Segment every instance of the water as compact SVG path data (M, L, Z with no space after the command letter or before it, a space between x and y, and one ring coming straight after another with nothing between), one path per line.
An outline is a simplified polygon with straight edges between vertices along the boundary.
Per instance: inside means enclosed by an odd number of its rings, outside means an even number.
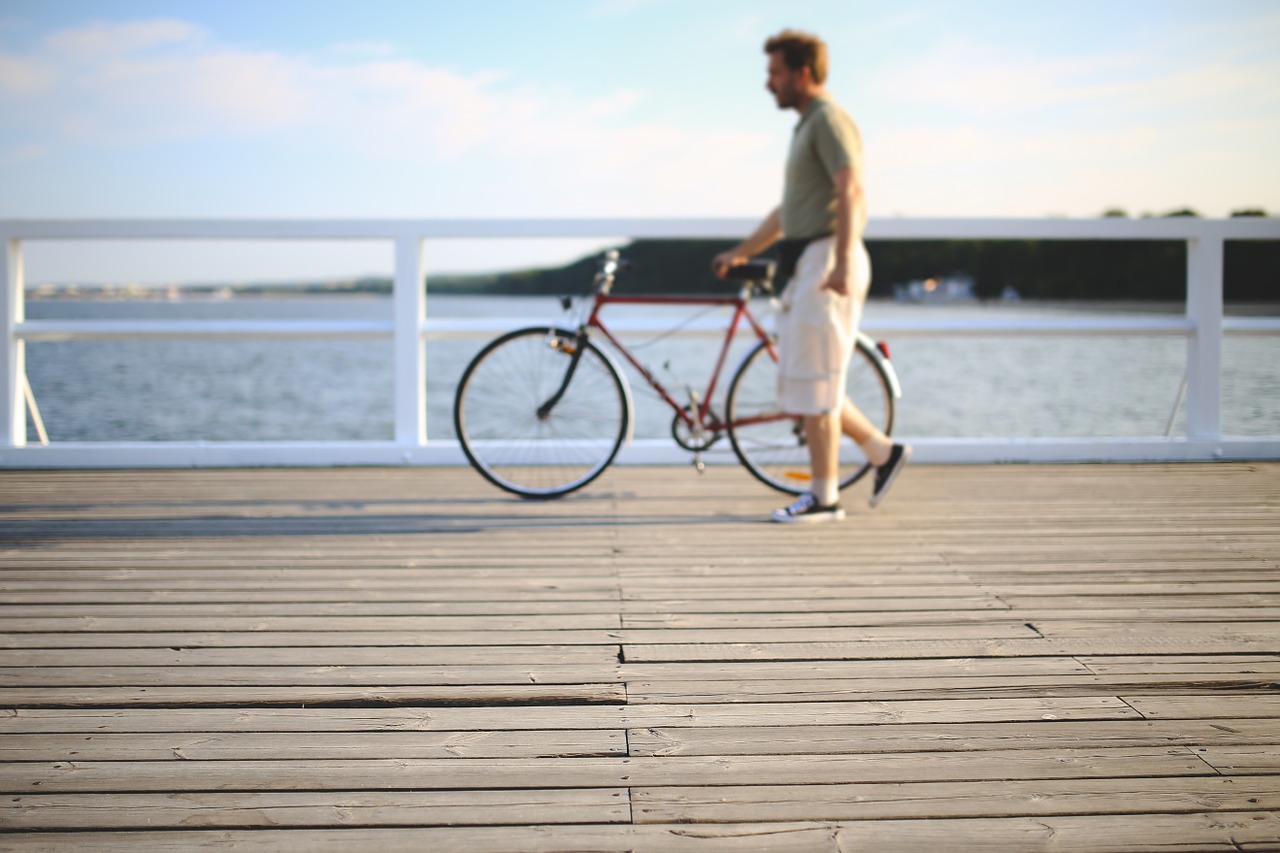
M32 342L27 345L28 376L52 441L202 440L391 440L393 436L393 358L391 340L224 340L191 338L111 341ZM889 343L904 389L895 432L915 437L1147 437L1163 435L1184 371L1187 345L1181 337L904 337ZM199 302L28 302L28 319L391 319L391 302L386 298L302 297ZM1280 336L1227 337L1224 349L1224 433L1242 436L1280 436ZM428 340L428 437L452 439L452 396L459 375L485 338ZM637 351L670 389L705 385L719 341L702 337L663 339ZM428 305L431 317L509 317L511 326L558 319L563 315L554 299L431 296ZM988 317L1115 316L1102 310L1029 304L961 307L873 303L867 306L867 322L962 315ZM669 436L671 413L631 374L637 409L637 438ZM659 308L615 306L605 318L653 316ZM691 313L687 307L659 309L673 324ZM628 335L627 344L642 343L652 335Z

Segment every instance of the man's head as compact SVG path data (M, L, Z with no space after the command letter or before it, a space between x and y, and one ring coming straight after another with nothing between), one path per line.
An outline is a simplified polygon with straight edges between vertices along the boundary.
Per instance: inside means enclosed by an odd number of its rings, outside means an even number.
M802 108L823 86L827 72L827 45L815 35L792 30L785 30L765 42L764 51L769 56L767 89L774 94L779 109Z

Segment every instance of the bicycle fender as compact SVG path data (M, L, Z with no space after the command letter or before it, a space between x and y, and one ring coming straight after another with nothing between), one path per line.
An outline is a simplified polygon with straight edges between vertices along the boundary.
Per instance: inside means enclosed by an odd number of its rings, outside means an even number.
M628 419L627 432L623 442L624 447L632 446L634 435L635 425L637 418L630 383L627 376L611 353L603 348L597 347L598 351L614 370L620 379L625 403L628 413Z
M902 392L900 381L890 360L886 358L879 348L874 338L862 331L858 331L856 336L855 345L869 355L884 372L894 399L902 399Z

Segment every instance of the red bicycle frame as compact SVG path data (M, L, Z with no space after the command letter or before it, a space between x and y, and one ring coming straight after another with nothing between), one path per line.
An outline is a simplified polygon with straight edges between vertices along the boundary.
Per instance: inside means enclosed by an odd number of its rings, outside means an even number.
M598 330L609 342L673 410L681 421L692 430L710 428L717 430L724 428L727 424L715 420L711 412L712 399L719 381L731 346L744 318L759 339L765 342L771 356L776 360L777 354L769 334L749 310L750 289L743 287L736 296L702 296L614 295L604 288L595 293L591 311L583 327ZM703 398L698 401L692 412L674 398L666 388L628 349L611 331L599 316L603 306L614 303L637 305L670 305L731 306L734 310ZM780 412L736 421L734 425L751 424L785 417ZM712 416L712 422L708 424L708 416Z

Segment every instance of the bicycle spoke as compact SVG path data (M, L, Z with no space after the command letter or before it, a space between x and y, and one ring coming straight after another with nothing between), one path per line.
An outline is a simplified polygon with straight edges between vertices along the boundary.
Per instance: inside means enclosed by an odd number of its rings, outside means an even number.
M560 391L573 357L567 351L574 337L567 331L554 336L546 328L523 330L501 337L478 355L460 382L455 409L455 425L464 450L483 475L504 489L527 496L550 497L564 494L590 482L612 459L625 436L629 417L621 381L610 362L592 345L588 344L577 364L570 383L544 417L538 411Z
M735 452L745 467L762 482L783 492L798 493L808 490L811 480L808 449L800 419L783 416L777 409L777 365L763 342L745 358L731 385L727 406L728 430ZM845 393L871 421L887 433L892 427L893 402L887 381L869 354L859 347L851 358ZM870 468L859 447L846 436L842 439L840 453L841 489L856 481Z

